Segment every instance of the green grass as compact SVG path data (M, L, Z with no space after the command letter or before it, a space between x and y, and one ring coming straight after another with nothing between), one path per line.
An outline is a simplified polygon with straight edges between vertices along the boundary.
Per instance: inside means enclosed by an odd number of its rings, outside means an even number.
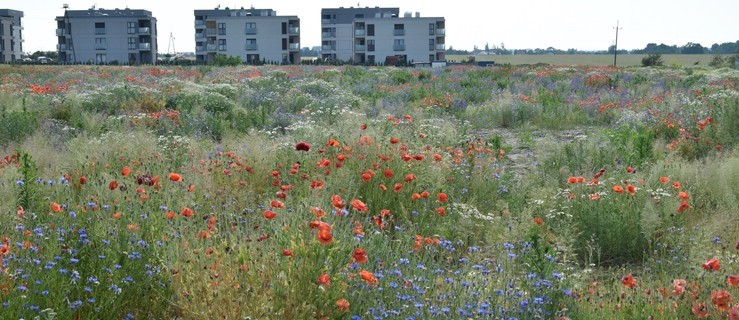
M543 63L553 65L572 65L595 66L612 66L614 61L614 56L606 54L557 54L553 55L479 55L474 57L478 61L494 61L499 64L510 64L514 65ZM690 66L694 65L707 66L713 58L713 55L706 54L698 55L674 54L661 55L665 66L675 65L684 66ZM641 60L647 55L637 54L619 54L617 57L617 64L620 67L633 66L641 66ZM462 55L446 55L447 61L465 61L468 56Z

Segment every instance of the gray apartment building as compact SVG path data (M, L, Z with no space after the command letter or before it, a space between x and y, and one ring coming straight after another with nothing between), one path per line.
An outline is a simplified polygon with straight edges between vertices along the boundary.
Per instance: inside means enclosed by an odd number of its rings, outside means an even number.
M223 9L218 8L211 10L194 10L195 20L196 61L205 63L211 61L219 54L230 56L238 56L247 63L265 62L269 63L296 64L300 63L300 19L296 16L279 16L273 9L243 9L231 9L227 8Z
M22 11L7 9L0 9L0 63L16 61L16 60L20 61L23 54L23 36L21 19L24 15Z
M386 61L411 62L428 62L445 60L445 19L441 17L421 17L419 13L406 12L401 18L399 14L399 8L384 8L376 7L352 8L341 8L324 8L321 12L321 58L329 60L353 61L355 63L382 63Z
M123 64L152 64L157 62L157 21L150 11L129 9L98 9L93 8L86 10L66 10L64 16L56 16L57 49L60 63L89 63L104 64L116 62Z

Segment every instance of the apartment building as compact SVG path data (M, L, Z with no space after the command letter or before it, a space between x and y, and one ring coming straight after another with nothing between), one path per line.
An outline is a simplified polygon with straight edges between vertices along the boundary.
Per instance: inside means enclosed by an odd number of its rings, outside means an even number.
M21 19L24 15L22 11L7 9L0 9L0 63L10 62L18 60L21 60L23 53L23 29Z
M366 63L405 62L428 62L445 60L445 19L441 17L421 17L419 12L414 15L409 12L400 17L398 8L367 7L363 8L342 8L334 8L322 9L321 15L322 37L321 55L322 59L349 61L362 64Z
M260 62L290 64L300 64L300 19L296 16L280 16L272 9L242 9L217 8L210 10L194 10L195 20L196 61L205 63L211 61L219 54L230 56L239 56L245 63L256 63Z
M94 8L86 10L65 10L65 15L56 17L57 50L59 54L59 63L87 63L106 64L110 63L133 64L154 64L157 60L157 21L150 11L129 9L98 9Z

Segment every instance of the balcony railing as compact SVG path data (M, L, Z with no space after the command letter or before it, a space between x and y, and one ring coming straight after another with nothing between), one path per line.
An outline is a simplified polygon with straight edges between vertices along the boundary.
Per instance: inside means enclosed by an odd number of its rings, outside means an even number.
M98 50L106 50L107 48L107 44L103 43L99 43L95 44L95 49Z
M258 50L258 45L255 43L247 43L245 47L245 50L248 51L254 51Z
M150 34L150 30L152 30L148 27L142 27L138 29L138 33L141 34Z
M138 44L139 48L139 50L151 50L151 43L143 42Z
M95 34L98 35L106 34L106 29L104 28L95 28Z
M405 34L405 29L394 29L393 31L393 35L396 36L404 36Z
M205 25L205 21L203 20L195 20L195 25L196 27Z
M393 49L395 51L405 51L405 45L403 44L394 44Z
M66 29L62 28L57 28L56 31L56 35L59 36L64 36L66 33Z
M207 28L206 31L206 35L210 36L212 35L216 35L217 30L213 28Z
M364 29L355 29L355 36L364 37L366 34L366 30Z
M257 34L257 28L245 28L245 34L248 35L253 35Z
M196 46L195 48L196 52L206 51L205 50L205 46Z
M289 27L288 29L288 33L291 35L298 35L299 33L299 27Z
M202 39L206 37L205 32L196 32L195 34L195 38L198 39Z
M300 50L300 43L289 43L289 50L291 51L295 51Z
M207 44L207 48L206 46L207 51L216 51L217 47L217 45L215 44Z
M335 20L329 19L321 19L321 23L324 24L330 24L335 23Z
M365 51L366 47L365 45L355 45L355 51L360 52L361 52Z
M334 32L322 32L322 38L332 38L336 37L336 33Z
M445 29L443 28L437 28L436 31L436 35L445 35Z
M64 51L69 50L66 48L68 48L67 44L57 44L57 51Z
M322 50L325 51L334 51L336 50L336 46L328 45L322 45Z
M446 50L445 48L445 44L437 44L436 46L436 50L438 51L442 51Z

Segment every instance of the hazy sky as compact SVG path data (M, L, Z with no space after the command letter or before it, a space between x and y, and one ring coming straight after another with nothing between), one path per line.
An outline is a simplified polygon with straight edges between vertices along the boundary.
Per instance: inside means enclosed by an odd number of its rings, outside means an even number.
M194 52L194 9L212 9L217 6L235 8L254 6L260 9L270 8L276 10L278 15L297 15L301 20L301 47L320 45L320 8L363 6L399 7L401 14L407 11L418 12L427 17L443 16L446 20L446 45L459 49L472 49L475 44L482 49L487 42L491 47L503 43L509 49L540 48L554 47L559 49L604 50L614 43L616 21L620 20L619 48L628 49L642 48L651 42L680 46L692 41L709 47L715 43L739 41L739 0L526 0L493 1L489 0L461 0L451 1L429 0L378 0L374 1L322 0L254 0L248 1L216 0L0 0L0 7L24 11L24 51L55 50L55 17L63 15L62 5L67 2L72 10L84 10L94 5L106 9L125 8L150 10L158 21L159 52L167 52L170 32L175 36L175 50Z

